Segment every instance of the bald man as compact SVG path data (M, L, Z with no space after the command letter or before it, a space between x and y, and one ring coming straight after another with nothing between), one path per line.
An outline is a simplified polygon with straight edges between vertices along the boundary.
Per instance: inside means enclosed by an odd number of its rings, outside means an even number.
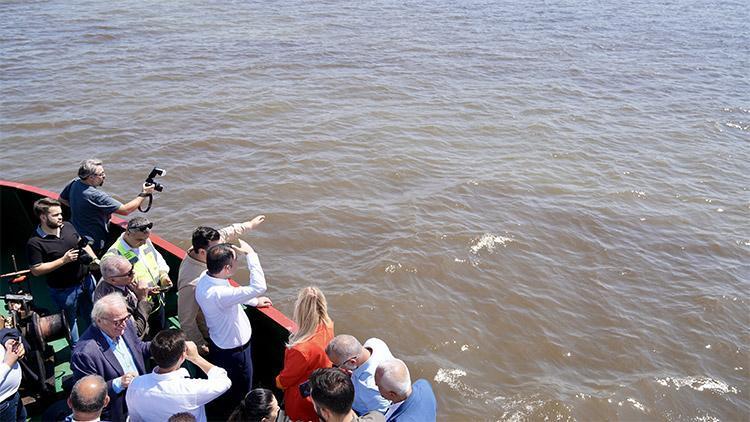
M397 421L401 422L414 421L436 421L436 400L429 382L423 379L419 379L412 385L408 368L403 361L396 359L389 359L380 363L375 372L375 381L381 396L393 402L386 413L386 422Z
M384 414L391 403L379 393L374 380L374 374L380 362L394 358L388 347L382 340L375 338L369 338L363 346L354 336L345 334L334 337L327 346L326 352L334 367L339 367L350 373L355 390L355 397L352 407L359 416L375 410Z
M67 401L69 407L73 410L73 414L64 420L67 422L99 421L103 409L109 402L109 397L107 394L107 383L100 375L89 375L82 378L76 382Z

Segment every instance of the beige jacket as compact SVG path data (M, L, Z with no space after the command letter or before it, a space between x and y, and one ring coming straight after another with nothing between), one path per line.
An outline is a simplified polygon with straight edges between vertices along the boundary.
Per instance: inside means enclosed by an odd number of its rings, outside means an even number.
M185 333L188 340L195 342L199 349L207 344L208 332L204 317L195 298L195 290L199 277L206 269L206 264L193 258L189 254L191 247L180 265L177 283L178 289L178 315L181 327ZM242 223L236 223L219 230L221 242L232 242L248 230Z

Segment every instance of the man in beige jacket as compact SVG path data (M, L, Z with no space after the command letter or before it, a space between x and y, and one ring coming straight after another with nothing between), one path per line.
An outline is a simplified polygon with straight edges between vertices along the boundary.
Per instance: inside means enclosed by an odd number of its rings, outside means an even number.
M182 329L189 341L193 341L197 346L200 353L204 354L208 352L207 340L208 332L203 315L195 298L195 291L197 282L200 276L206 269L206 252L210 247L220 243L231 242L246 232L254 229L265 220L265 216L260 215L245 223L236 223L218 230L204 226L196 228L192 235L192 246L187 253L180 266L178 278L178 315ZM258 297L258 307L271 306L271 301L266 297Z

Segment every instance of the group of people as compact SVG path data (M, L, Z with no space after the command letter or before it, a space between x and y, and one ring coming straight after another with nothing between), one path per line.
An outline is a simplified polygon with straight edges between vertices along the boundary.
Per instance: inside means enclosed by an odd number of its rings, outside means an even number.
M180 266L177 280L179 329L166 327L163 292L172 287L168 266L149 239L154 224L143 216L131 218L121 236L105 250L110 214L128 215L137 209L145 197L154 193L154 185L144 184L139 195L124 205L100 189L106 178L101 160L84 160L76 178L60 193L61 202L45 197L33 204L40 223L26 245L32 275L46 275L52 299L70 322L72 354L70 364L75 382L68 401L71 421L138 421L193 420L272 421L283 418L294 421L427 421L436 419L436 399L428 381L421 379L412 384L408 368L403 361L395 358L383 340L372 338L361 344L353 335L335 335L324 294L316 287L303 287L296 300L293 317L298 328L288 340L283 368L274 381L283 394L282 406L269 389L253 388L253 368L251 352L251 325L242 305L265 307L273 303L263 295L268 285L257 253L240 236L261 224L266 218L262 216L218 230L201 225L192 233L192 244ZM233 286L229 281L243 260L251 276L246 286ZM5 343L5 366L17 368L18 345ZM72 225L63 221L60 202L70 205ZM4 383L0 364L0 400ZM18 416L23 410L15 392ZM146 372L153 360L153 371ZM102 273L98 281L93 274Z

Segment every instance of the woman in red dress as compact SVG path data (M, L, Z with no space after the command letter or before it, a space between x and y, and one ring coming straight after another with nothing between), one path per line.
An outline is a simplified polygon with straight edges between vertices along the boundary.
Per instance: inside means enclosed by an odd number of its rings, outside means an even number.
M284 391L284 406L286 414L292 421L318 421L318 417L314 409L310 397L302 397L299 386L307 381L314 369L331 367L332 365L325 352L326 345L334 338L333 322L328 315L327 308L327 302L322 292L317 287L306 287L301 290L296 301L293 318L298 327L298 331L291 335L285 353L284 366L281 372L276 378L276 385Z

